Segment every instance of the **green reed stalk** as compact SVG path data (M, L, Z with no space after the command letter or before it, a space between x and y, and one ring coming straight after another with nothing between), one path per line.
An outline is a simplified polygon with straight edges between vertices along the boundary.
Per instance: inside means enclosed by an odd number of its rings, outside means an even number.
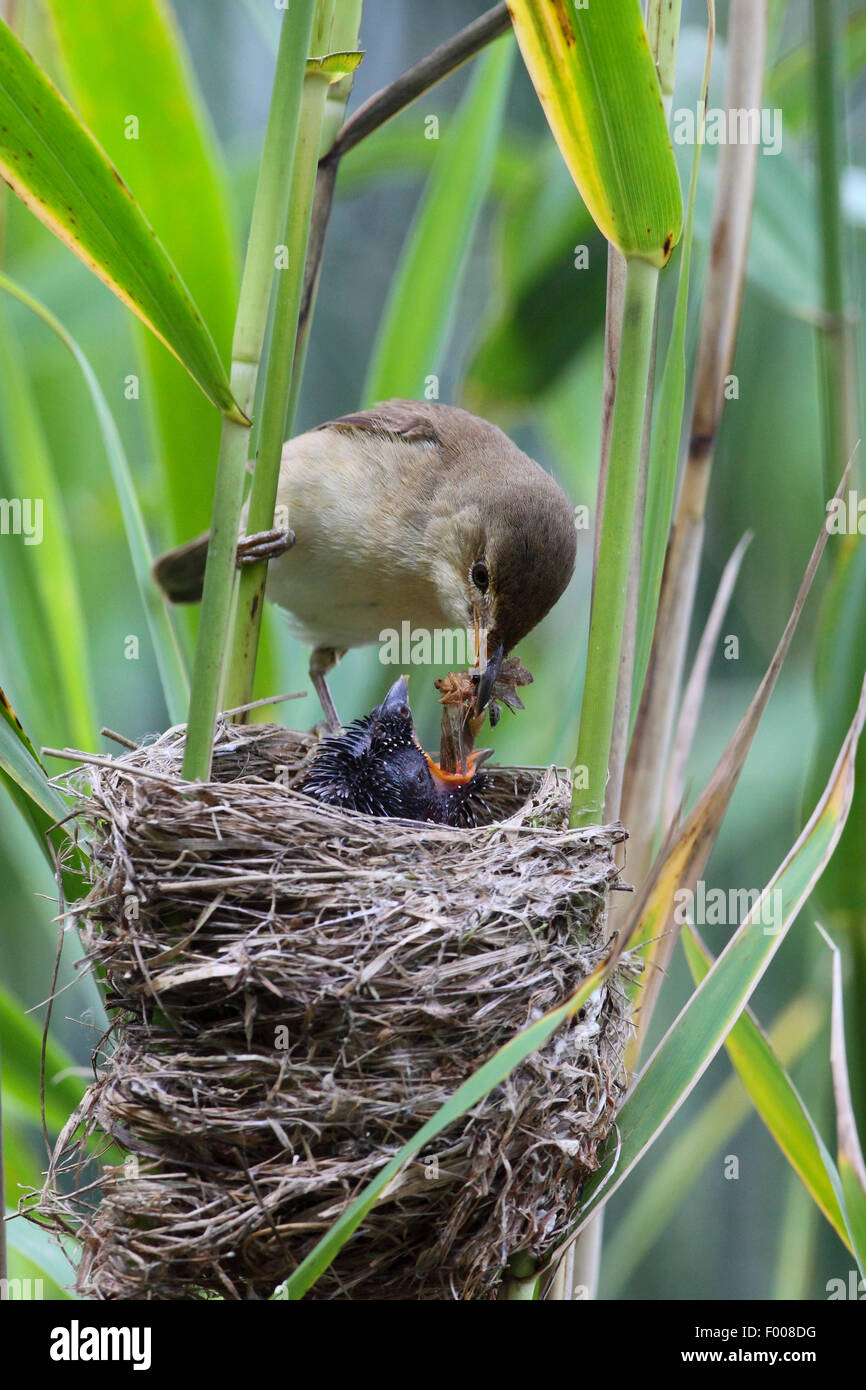
M818 205L822 262L824 320L820 340L824 418L824 494L831 495L856 440L856 372L853 333L847 317L844 233L840 201L842 157L839 51L840 6L833 0L813 0L812 13L814 52L814 90L817 145Z
M571 818L572 826L592 825L602 814L613 728L622 647L648 379L659 268L634 256L627 261L625 297L608 472L601 525L598 565L590 628L585 687L582 704Z
M245 414L251 414L258 368L265 333L275 251L285 225L305 71L313 18L314 0L295 0L283 18L272 96L238 306L232 350L231 388ZM218 710L226 636L231 616L237 541L249 440L248 428L223 418L202 605L192 678L190 708L182 774L189 780L206 780L210 773L213 734Z
M313 197L330 74L310 68L305 75L301 104L297 147L283 244L287 249L287 265L278 271L270 345L265 380L257 455L246 525L247 535L273 527L283 441L290 435L295 398L292 389L297 331ZM267 574L267 561L244 567L240 576L231 660L227 680L227 706L232 709L251 702ZM312 43L316 55L324 52L333 13L333 0L319 0Z

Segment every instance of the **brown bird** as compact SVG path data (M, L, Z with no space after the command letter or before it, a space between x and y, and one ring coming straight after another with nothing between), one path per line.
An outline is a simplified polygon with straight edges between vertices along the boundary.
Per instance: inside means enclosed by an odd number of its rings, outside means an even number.
M478 687L477 711L484 710L501 659L542 619L567 587L575 563L576 531L572 506L556 482L494 425L454 406L398 399L326 423L284 444L273 532L239 538L238 563L270 558L266 596L289 612L298 638L313 647L309 672L332 730L341 727L324 677L348 648L379 642L385 629L398 630L406 620L413 630L472 629L488 657ZM208 538L207 533L157 559L153 573L173 602L195 602L201 598Z

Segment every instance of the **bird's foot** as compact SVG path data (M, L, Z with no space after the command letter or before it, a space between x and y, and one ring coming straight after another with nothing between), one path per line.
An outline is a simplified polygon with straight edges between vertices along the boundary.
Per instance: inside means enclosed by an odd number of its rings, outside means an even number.
M238 541L236 562L239 567L274 560L293 547L295 541L295 534L291 529L284 530L276 528L240 537Z

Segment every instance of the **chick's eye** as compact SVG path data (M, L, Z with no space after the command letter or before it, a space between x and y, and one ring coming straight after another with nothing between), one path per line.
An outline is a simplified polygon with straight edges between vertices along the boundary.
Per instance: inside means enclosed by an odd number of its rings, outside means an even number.
M473 585L483 593L487 591L489 584L489 571L487 565L484 561L478 561L472 566L470 577Z

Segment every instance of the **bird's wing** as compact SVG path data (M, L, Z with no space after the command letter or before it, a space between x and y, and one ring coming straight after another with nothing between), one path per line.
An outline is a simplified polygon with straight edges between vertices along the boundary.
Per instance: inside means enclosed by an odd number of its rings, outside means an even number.
M317 426L317 430L333 429L348 433L358 432L383 435L410 441L441 443L441 437L431 417L432 412L425 410L424 403L411 400L396 399L378 404L370 409L341 416Z

